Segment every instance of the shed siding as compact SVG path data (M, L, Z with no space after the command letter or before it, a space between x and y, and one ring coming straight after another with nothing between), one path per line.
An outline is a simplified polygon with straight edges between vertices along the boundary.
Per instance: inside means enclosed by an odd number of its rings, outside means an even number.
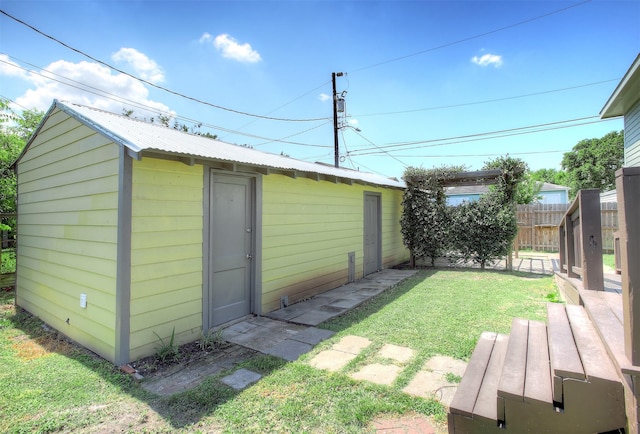
M626 115L625 113L624 122L625 162L624 166L629 167L640 166L640 100Z
M18 206L19 212L18 233L17 304L21 306L78 342L110 360L114 360L115 336L115 293L118 187L119 146L57 110L48 119L18 165ZM80 308L80 294L87 294L87 308Z
M360 185L349 185L299 178L295 179L281 175L270 175L263 178L262 253L262 311L267 312L279 308L282 295L287 295L291 303L346 283L348 276L348 253L354 251L356 258L356 278L363 277L363 245L364 191L382 193L382 254L384 267L396 264L408 257L402 243L399 225L400 215L401 191Z
M154 353L158 342L157 334L167 342L174 328L177 343L191 342L199 337L202 324L202 272L203 196L203 167L199 165L191 166L179 162L149 158L133 162L132 189L132 217L130 358L134 360Z

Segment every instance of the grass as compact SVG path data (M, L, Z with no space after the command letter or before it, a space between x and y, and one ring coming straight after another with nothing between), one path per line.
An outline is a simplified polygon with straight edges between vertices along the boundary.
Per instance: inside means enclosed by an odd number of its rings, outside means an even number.
M615 259L614 254L603 254L603 264L613 269L615 269Z
M500 272L431 270L425 271L347 314L322 325L337 334L294 363L268 356L258 356L246 362L241 366L263 374L262 380L239 393L218 381L228 371L208 378L195 389L168 397L151 395L109 363L61 339L52 331L43 328L39 320L13 307L12 293L0 292L0 432L212 432L308 432L351 433L370 432L373 418L385 415L416 413L432 416L436 421L445 422L445 410L439 402L406 395L402 389L430 356L437 353L467 360L482 330L508 332L513 316L543 320L546 296L555 291L552 278ZM408 346L417 353L392 386L382 386L353 380L347 375L386 343ZM310 358L347 334L370 338L373 344L341 372L335 373L314 369L307 363ZM451 382L460 380L452 373Z
M1 253L0 274L9 273L14 273L16 270L16 258L15 249L11 248L12 249L2 249Z

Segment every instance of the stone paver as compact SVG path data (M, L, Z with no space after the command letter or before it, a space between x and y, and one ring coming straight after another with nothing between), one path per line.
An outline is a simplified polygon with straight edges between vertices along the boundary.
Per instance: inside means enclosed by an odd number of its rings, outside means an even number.
M385 358L391 359L399 363L405 364L414 357L415 353L413 349L401 346L390 344L386 344L379 350L378 356Z
M459 376L463 376L467 366L467 363L463 361L446 356L434 356L425 363L424 369L444 373L452 373Z
M449 406L458 387L458 383L451 383L447 381L446 376L449 372L462 377L466 369L467 363L447 356L434 356L425 363L423 369L417 373L403 391L408 394L425 398L432 398L438 400L445 406Z
M356 355L360 353L364 348L368 347L372 343L369 339L357 336L348 335L344 337L337 343L333 345L333 349L339 351Z
M336 333L329 330L321 329L314 327L310 327L293 336L291 339L312 345L316 345L322 341L331 337Z
M222 378L221 381L236 390L242 390L245 388L261 379L262 377L261 375L255 372L242 368L227 376Z
M334 372L339 371L358 355L331 349L322 351L315 356L309 363L313 367Z
M301 355L306 353L310 351L313 347L312 345L302 342L296 341L298 340L287 339L266 350L265 353L271 355L284 359L288 361L294 361L298 359Z
M373 420L373 426L377 434L436 434L436 430L426 417L421 415L406 415L399 417L386 417Z
M376 384L387 385L391 385L395 380L403 368L399 366L391 364L392 365L384 365L376 363L373 364L365 365L358 371L350 375L352 379L368 381Z

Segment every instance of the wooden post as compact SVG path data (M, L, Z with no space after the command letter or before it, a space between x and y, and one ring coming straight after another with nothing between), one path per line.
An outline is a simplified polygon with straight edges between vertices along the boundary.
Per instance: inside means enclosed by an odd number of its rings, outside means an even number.
M569 277L576 278L580 276L572 269L575 265L574 235L574 230L572 216L568 211L564 218L565 242L566 242L565 247L567 275Z
M587 190L581 190L578 195L579 199L580 225L579 233L581 238L582 258L581 264L576 264L582 268L582 275L583 287L586 289L604 291L602 251L601 211L599 195L601 193L596 189L589 189Z
M564 268L567 264L566 255L566 228L563 223L562 219L558 227L559 251L559 269L560 273L564 273Z
M622 294L625 352L630 362L634 365L640 365L640 266L638 266L640 259L640 200L640 167L620 168L616 173L616 182L620 244L620 257L622 276Z

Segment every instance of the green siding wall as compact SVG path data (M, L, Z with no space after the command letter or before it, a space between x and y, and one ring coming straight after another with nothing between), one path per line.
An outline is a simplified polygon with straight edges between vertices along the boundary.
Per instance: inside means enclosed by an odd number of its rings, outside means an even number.
M115 344L115 296L119 147L105 137L82 125L58 110L51 115L18 164L18 238L17 303L55 328L104 357L113 361ZM80 308L80 294L87 294L87 308Z
M408 254L402 243L399 224L402 192L398 190L372 187L356 184L350 185L299 178L295 179L281 175L268 175L263 178L262 259L262 308L264 313L279 308L281 296L288 295L290 303L339 286L347 282L348 274L348 253L354 251L356 256L356 278L363 277L363 243L364 191L380 193L382 206L382 250L383 266L388 267L408 259Z
M149 158L133 162L132 189L132 218L130 355L131 361L154 353L158 342L157 334L167 341L174 327L178 343L193 341L199 337L202 325L202 297L203 167L199 165L189 166L180 162Z

